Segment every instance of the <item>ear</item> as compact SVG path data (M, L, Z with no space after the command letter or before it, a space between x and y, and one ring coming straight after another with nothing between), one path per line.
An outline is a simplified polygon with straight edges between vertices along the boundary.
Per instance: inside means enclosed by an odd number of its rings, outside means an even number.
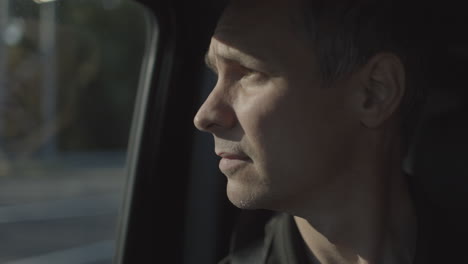
M378 127L391 117L397 110L401 102L405 89L405 70L402 61L396 55L389 53L379 53L371 58L363 68L361 79L363 85L360 86L360 95L359 109L361 124L372 129Z

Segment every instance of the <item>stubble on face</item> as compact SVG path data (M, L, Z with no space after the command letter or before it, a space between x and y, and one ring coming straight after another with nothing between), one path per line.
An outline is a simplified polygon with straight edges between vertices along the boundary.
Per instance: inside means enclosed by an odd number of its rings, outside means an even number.
M224 89L229 99L229 104L236 116L238 124L235 128L214 134L217 146L233 144L248 154L252 161L244 166L225 173L228 179L227 192L230 201L238 207L246 209L267 209L284 211L313 192L318 192L323 182L328 181L334 155L339 152L342 138L339 125L343 111L341 94L329 89L321 89L318 72L311 46L299 37L291 18L297 11L296 1L273 0L269 1L234 1L226 10L219 23L212 41L209 54L219 71L219 78L216 90ZM229 80L229 73L234 71L230 59L237 63L233 51L248 55L252 60L241 59L241 63L251 63L266 73L266 81L259 82L240 80L233 85Z

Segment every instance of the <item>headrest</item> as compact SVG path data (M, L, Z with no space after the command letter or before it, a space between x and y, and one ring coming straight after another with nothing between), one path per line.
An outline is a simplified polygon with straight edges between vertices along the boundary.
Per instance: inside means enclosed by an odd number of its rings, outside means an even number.
M425 193L425 197L438 206L449 209L468 209L468 189L468 108L461 108L463 109L454 110L436 115L424 121L420 128L414 143L412 168L414 181L418 188Z

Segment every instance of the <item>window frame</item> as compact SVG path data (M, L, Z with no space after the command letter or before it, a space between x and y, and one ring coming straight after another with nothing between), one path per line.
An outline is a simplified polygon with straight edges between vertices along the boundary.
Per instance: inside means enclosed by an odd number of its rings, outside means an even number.
M159 26L156 52L151 77L151 84L147 90L140 92L134 121L128 158L128 170L126 192L120 217L117 244L114 262L119 264L142 263L168 259L172 263L182 263L184 259L184 246L188 191L190 176L191 156L195 128L192 121L197 108L203 83L203 74L205 70L203 59L217 20L224 4L223 1L210 0L202 1L161 1L139 0L139 2L153 12Z

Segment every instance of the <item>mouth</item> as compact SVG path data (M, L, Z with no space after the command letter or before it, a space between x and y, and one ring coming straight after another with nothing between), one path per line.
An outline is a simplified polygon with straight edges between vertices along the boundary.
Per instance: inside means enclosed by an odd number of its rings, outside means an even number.
M233 160L244 160L246 161L251 159L246 155L244 154L231 153L223 152L219 152L221 153L217 153L217 155L224 159Z
M235 171L248 163L250 163L253 161L247 156L242 154L221 152L216 154L221 157L221 159L219 163L219 167L221 171L226 173Z

